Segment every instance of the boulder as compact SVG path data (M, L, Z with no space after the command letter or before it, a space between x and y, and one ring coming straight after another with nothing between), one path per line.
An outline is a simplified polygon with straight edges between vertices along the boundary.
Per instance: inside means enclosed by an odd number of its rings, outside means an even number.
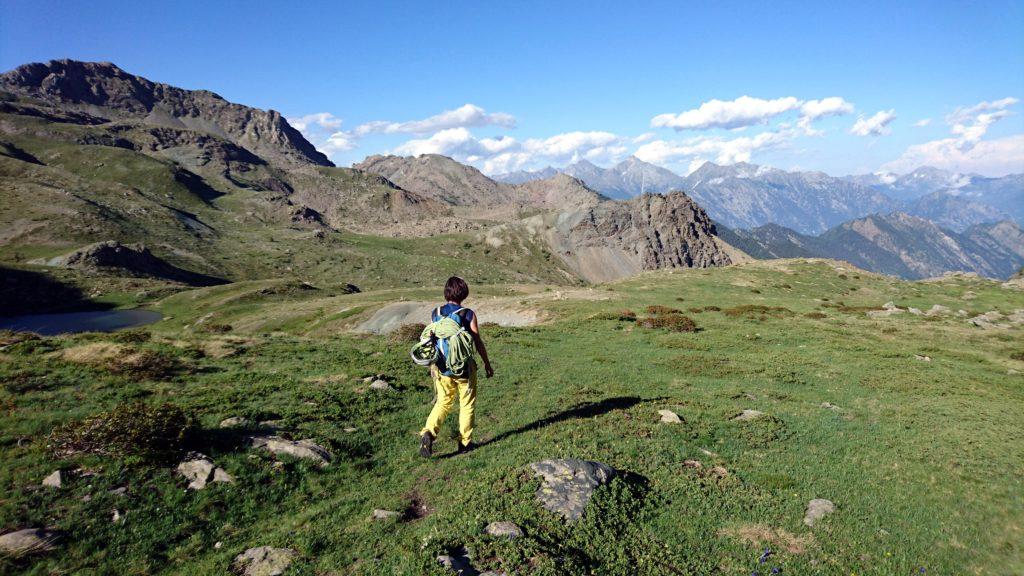
M61 537L58 532L40 528L29 528L0 535L0 553L8 556L17 557L41 553L52 550Z
M496 522L492 522L486 526L485 531L488 535L496 537L504 537L510 539L518 538L523 536L523 532L521 528L513 522L507 521L500 521Z
M535 495L544 508L551 512L558 514L570 522L579 520L582 516L586 506L597 487L607 483L616 476L616 471L606 464L576 459L548 459L529 465L535 474L542 477L542 484Z
M809 527L813 527L820 520L831 513L835 512L836 508L835 504L829 500L825 499L813 499L808 504L803 522Z
M251 438L252 447L263 448L276 455L285 454L299 458L310 460L321 467L326 467L332 461L332 456L328 450L309 439L295 441L273 436L256 436Z
M399 519L402 515L400 512L388 510L380 509L374 509L371 515L371 518L378 521L395 520Z
M934 304L930 309L925 312L925 315L928 316L945 315L950 313L950 309L948 307L937 304Z
M840 407L829 402L821 402L820 407L824 409L836 410L836 411L840 410Z
M745 409L739 414L733 417L732 420L737 421L749 421L757 419L766 416L763 412L757 410L749 409Z
M380 379L376 379L370 383L369 388L373 390L384 391L393 391L394 389L386 380Z
M181 462L177 467L177 472L190 481L188 488L195 490L199 490L205 488L208 482L216 482L233 483L234 479L226 472L223 469L216 467L212 461L206 458L198 458Z
M288 548L276 548L268 546L264 546L249 549L235 557L232 566L234 571L245 576L279 576L288 568L298 554L295 550Z
M232 428L245 427L251 424L247 418L238 416L233 416L235 417L230 417L223 420L219 423L219 428Z
M674 412L670 410L666 409L662 409L657 411L661 417L660 420L661 423L674 424L678 424L682 422L681 418Z
M41 483L43 486L55 488L62 488L62 474L60 470L56 470L43 479Z

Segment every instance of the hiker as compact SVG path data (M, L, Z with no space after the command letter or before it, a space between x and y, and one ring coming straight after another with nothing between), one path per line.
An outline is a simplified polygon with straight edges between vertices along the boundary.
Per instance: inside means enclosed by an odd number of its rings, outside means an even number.
M479 331L478 317L472 310L463 307L462 302L469 296L469 287L463 278L453 276L447 280L444 290L445 304L432 310L430 329L444 330L446 325L455 329L455 335L438 339L438 353L436 361L430 367L436 395L435 403L421 432L420 443L420 455L428 458L432 455L433 443L436 439L441 425L452 408L457 394L460 402L459 423L460 434L458 452L467 452L473 448L472 439L477 382L477 368L473 354L474 350L479 353L483 361L486 378L493 377L494 371ZM449 319L455 322L455 326L443 319ZM465 338L467 332L471 338Z

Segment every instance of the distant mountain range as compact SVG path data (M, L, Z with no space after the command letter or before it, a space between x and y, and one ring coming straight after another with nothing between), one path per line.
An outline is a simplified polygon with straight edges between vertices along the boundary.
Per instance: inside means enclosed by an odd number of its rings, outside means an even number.
M641 193L683 190L700 203L716 221L733 228L750 228L771 224L780 224L804 234L819 234L845 221L877 213L886 214L898 211L930 219L951 230L962 231L973 225L1011 219L1024 225L1024 173L996 178L959 174L925 166L905 175L883 174L833 177L820 172L792 172L745 163L724 166L706 163L686 177L632 157L610 168L601 168L585 160L558 169L549 167L537 172L523 171L496 176L496 181L523 182L561 172L580 178L592 188L614 198L627 198Z
M764 225L750 230L732 230L719 226L718 234L730 244L757 258L825 257L845 260L864 269L912 279L935 277L947 271L967 271L994 278L1007 278L1024 267L1024 231L1013 221L975 225L962 232L943 229L930 220L897 212L889 215L873 215L843 223L817 236L805 235L775 224Z

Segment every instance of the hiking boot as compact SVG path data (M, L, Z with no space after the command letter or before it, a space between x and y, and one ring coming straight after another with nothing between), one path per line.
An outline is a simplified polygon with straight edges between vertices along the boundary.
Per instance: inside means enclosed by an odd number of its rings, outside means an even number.
M460 441L457 450L457 454L461 454L469 452L475 449L477 445L471 441L469 444L463 445Z
M426 432L421 435L419 453L422 458L430 458L432 455L432 446L434 439L433 435L428 432Z

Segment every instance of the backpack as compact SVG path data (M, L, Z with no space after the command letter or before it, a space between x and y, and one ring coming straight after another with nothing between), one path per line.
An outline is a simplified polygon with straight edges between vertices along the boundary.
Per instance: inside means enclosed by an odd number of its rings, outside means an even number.
M433 315L441 317L425 327L420 337L420 343L434 341L439 352L444 358L449 372L454 376L460 377L465 376L472 370L475 347L474 340L470 331L463 327L460 314L467 309L460 308L445 316L441 316L440 312L442 308L438 307Z

